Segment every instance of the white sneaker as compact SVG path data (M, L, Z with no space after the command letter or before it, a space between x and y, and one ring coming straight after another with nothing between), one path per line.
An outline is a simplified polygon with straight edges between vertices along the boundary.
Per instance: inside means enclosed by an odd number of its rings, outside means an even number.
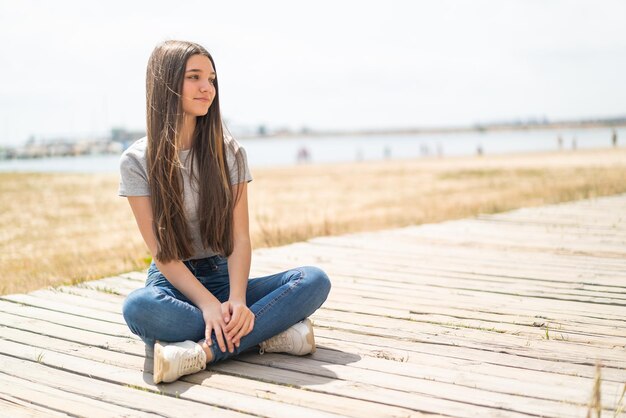
M172 382L184 375L195 373L205 369L206 365L206 354L199 343L189 340L182 342L166 343L156 340L154 348L153 380L156 385L162 381L167 382Z
M263 354L266 352L279 352L297 355L303 355L316 352L316 348L312 324L308 317L297 323L286 330L260 343L260 349L259 354Z

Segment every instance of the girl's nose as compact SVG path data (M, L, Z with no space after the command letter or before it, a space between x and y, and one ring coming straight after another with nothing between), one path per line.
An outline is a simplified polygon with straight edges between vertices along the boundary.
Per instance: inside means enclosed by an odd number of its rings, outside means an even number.
M206 83L202 83L200 88L202 92L206 92L210 90L211 86L212 87L210 82L204 82Z

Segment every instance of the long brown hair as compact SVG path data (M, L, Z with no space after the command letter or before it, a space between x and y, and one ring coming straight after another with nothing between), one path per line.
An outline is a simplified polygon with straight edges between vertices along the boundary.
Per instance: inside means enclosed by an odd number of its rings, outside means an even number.
M205 48L192 42L170 40L157 45L150 57L147 68L146 83L147 127L147 166L153 216L153 226L158 246L156 258L163 262L187 259L194 255L184 207L184 187L179 156L180 144L179 135L183 126L184 115L181 97L186 63L191 56L199 54L209 58L216 73L214 84L215 97L206 115L197 117L192 147L188 158L192 158L191 178L198 180L198 217L203 246L228 257L233 251L233 212L234 204L239 195L233 200L231 182L225 147L234 145L229 141L224 140L224 129L220 111L217 72L213 58ZM236 182L240 184L243 174L242 155L233 148L231 152L235 153L239 177Z

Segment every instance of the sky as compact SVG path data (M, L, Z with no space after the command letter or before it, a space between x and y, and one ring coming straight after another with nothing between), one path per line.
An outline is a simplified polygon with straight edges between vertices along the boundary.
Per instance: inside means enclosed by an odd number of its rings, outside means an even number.
M625 1L530 0L414 1L323 0L298 2L284 0L246 1L139 1L0 0L0 145L18 145L30 136L45 138L107 135L112 127L145 130L145 74L148 57L155 46L165 39L182 39L201 43L213 56L219 81L221 114L230 127L257 126L322 129L376 129L466 125L528 118L569 119L626 115L626 31L622 28L626 9Z

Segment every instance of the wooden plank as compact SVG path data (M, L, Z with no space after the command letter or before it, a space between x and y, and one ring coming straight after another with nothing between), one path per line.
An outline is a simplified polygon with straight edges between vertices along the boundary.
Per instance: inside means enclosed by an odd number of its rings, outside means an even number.
M588 279L583 279L576 282L571 280L571 274L578 274L577 271L568 270L564 274L570 276L570 280L564 281L539 277L515 275L511 276L510 269L492 272L478 271L467 271L470 266L466 266L465 272L456 271L449 268L444 269L428 265L422 265L418 268L403 268L399 271L398 264L367 262L368 271L378 273L390 273L391 277L384 275L388 278L382 282L390 282L396 276L404 278L409 277L405 281L425 286L435 284L440 285L450 283L452 287L474 283L485 285L497 285L509 288L555 294L613 298L617 301L626 301L623 292L626 287L613 284L609 286L594 282ZM360 276L361 269L355 270L346 260L324 260L321 264L334 273L346 276ZM255 264L254 275L268 274L277 270L284 270L283 266L272 267L267 265L262 268ZM615 280L616 275L610 275L611 280ZM354 254L350 259L355 260Z
M392 269L384 266L375 266L373 262L367 264L369 268L356 268L342 261L327 260L315 262L332 276L337 275L359 279L374 279L383 284L394 284L419 286L423 287L440 285L445 281L457 281L460 285L469 284L480 281L489 286L504 286L542 290L558 291L572 293L573 289L577 290L583 295L597 292L609 298L615 298L623 300L622 290L626 287L617 285L619 280L614 274L602 279L583 277L576 282L569 280L570 284L542 283L545 279L538 275L521 276L521 270L517 275L513 275L509 272L486 272L476 269L472 270L468 269L466 273L459 273L453 270L445 271L439 268L431 268L425 264L418 270L403 269L399 266ZM256 263L252 276L262 276L271 272L285 270L286 265L269 266L262 269ZM307 264L313 264L305 259L292 261L292 266ZM613 284L608 286L601 281L613 280ZM347 256L355 262L360 261L356 256ZM567 273L571 276L579 275L575 270Z
M44 341L49 337L62 339L69 343L77 343L86 344L95 347L105 348L114 347L118 350L140 355L146 352L141 348L131 334L129 330L126 336L105 335L85 329L67 327L43 320L36 319L0 312L0 329L4 332L5 328L9 328L27 331L39 336Z
M568 255L549 255L523 251L515 252L494 249L487 251L481 248L447 246L439 248L430 243L423 248L407 248L406 243L395 249L396 245L385 243L383 249L379 249L364 237L365 244L351 240L342 245L337 242L316 244L312 241L309 245L288 251L284 249L274 254L264 253L263 261L279 260L285 268L293 262L331 263L360 268L352 262L360 257L367 261L367 266L387 266L396 271L425 272L424 276L453 274L460 275L467 274L474 275L478 272L483 275L552 282L556 281L582 283L587 281L612 287L621 282L621 287L625 287L624 280L626 274L623 269L624 261L611 259L598 265L598 257L587 257ZM510 270L511 263L515 263L515 270ZM610 275L610 280L606 281L606 275Z
M366 332L371 333L375 330L372 328L368 328ZM354 318L351 317L346 320L349 321L355 322ZM437 331L436 329L433 331L434 335L437 335ZM94 317L97 318L98 314L96 313L94 313ZM333 316L334 316L336 320L337 315L336 312ZM422 332L425 330L423 329L420 331ZM320 312L323 312L323 310L320 310ZM457 336L459 335L457 334L456 334ZM367 324L370 325L372 324Z
M568 326L563 326L563 324L556 321L552 319L552 322L546 321L547 326L551 327L551 329L557 332L557 337L562 339L569 338L568 333L572 331ZM476 323L472 324L460 322L457 324L460 326L466 326L483 327L488 328L491 326L488 324L484 325L480 325ZM429 316L428 322L434 323L438 322L433 316ZM531 318L528 318L529 322L529 326L536 322L535 317ZM454 325L454 321L446 321L441 323L446 323L449 325ZM615 327L614 325L613 329L618 330L623 330L623 328ZM501 319L502 315L500 314L496 316ZM583 332L579 329L573 332ZM586 331L590 334L594 334L594 332ZM482 316L488 316L484 313L481 313ZM412 318L415 320L420 321L420 319ZM511 332L518 332L515 330L511 330ZM87 302L86 300L84 304L86 307ZM597 324L593 326L597 329ZM372 305L371 300L368 304ZM343 300L346 298L340 298ZM335 290L335 294L337 293Z
M232 391L247 395L306 407L347 416L362 417L373 409L390 416L405 416L412 415L413 411L386 405L375 404L366 400L348 399L341 398L335 395L318 393L307 391L305 393L295 388L278 385L212 372L209 379L202 377L199 383L205 386ZM3 335L6 339L33 347L43 348L99 362L151 373L152 369L151 357L145 359L141 356L115 352L113 347L106 350L75 343L69 343L57 338L46 338L44 342L35 334L15 329L3 329Z
M41 299L63 303L69 305L92 308L100 311L112 313L120 313L125 298L116 295L116 299L112 301L106 300L102 298L95 298L90 295L82 294L78 292L66 293L66 291L60 291L52 289L41 289L29 293L30 296ZM82 291L90 291L87 289L79 289Z
M0 373L0 383L3 392L22 400L27 400L36 405L41 406L72 415L107 418L113 416L156 417L160 415L145 412L135 409L121 407L98 399L54 388L38 382L34 380L27 380L4 373Z
M277 249L290 254L305 253L316 254L316 258L328 253L328 250L338 251L340 256L342 250L352 252L355 256L369 251L378 256L371 261L383 262L387 260L402 260L412 256L427 262L432 258L436 256L435 262L446 259L453 263L455 259L462 265L469 265L489 263L502 263L511 260L522 262L522 267L536 265L543 267L553 265L570 265L575 268L577 261L579 269L586 270L600 268L613 269L618 266L623 265L623 261L613 258L608 258L597 255L592 256L567 253L546 253L526 250L508 251L502 248L492 248L487 251L483 248L474 247L463 245L454 245L448 242L442 245L440 240L427 241L423 239L419 240L401 233L412 229L409 227L404 229L391 231L387 234L378 236L378 240L372 240L364 234L354 236L326 237L315 238L304 243L292 244L294 248L290 251L284 247ZM532 261L525 257L528 253L533 255ZM414 262L408 264L415 266ZM267 254L263 251L261 255Z
M585 313L593 313L614 318L621 320L626 320L625 311L621 306L610 305L600 300L594 300L594 298L562 298L534 293L501 291L497 290L486 290L475 285L474 288L469 287L461 288L462 287L450 289L457 292L454 297L460 297L467 296L475 300L489 298L500 304L515 305L524 299L524 305L532 306L538 304L549 313L551 309L561 312L566 311ZM429 285L429 294L441 294L444 296L449 295L450 288L444 286ZM126 295L135 289L132 287L115 287L121 294ZM366 277L377 277L371 270L366 273L358 273ZM548 300L550 304L544 304L544 299ZM331 269L327 269L329 273L333 273ZM387 272L379 274L384 274L391 275ZM584 302L586 306L579 305Z
M51 337L55 335L61 335L64 341L95 345L95 347L106 347L111 356L116 352L131 353L141 356L146 352L143 343L127 338L104 337L86 330L69 329L51 324L38 325L39 321L33 320L27 322L20 318L16 318L16 324L23 328L30 329L34 336L45 329L44 335ZM393 336L386 338L381 338L369 334L366 340L370 343L368 352L387 352L398 346L403 347L401 357L410 352L412 356L419 352L424 352L427 348L443 354L453 348L454 352L443 356L447 357L466 358L473 361L477 361L481 358L487 361L498 363L497 359L493 358L489 359L490 353L484 349L489 349L502 351L501 347L490 346L481 348L457 346L449 347L449 339L442 339L438 347L436 341L429 341L424 345L411 343L407 345L393 340ZM553 367L549 362L542 359L532 359L526 358L526 362L531 360L535 363L548 365L541 368L546 369L556 369L560 372L585 376L593 376L593 371L591 366L562 363L559 358ZM319 337L331 337L325 341L335 341L343 335L341 329L333 328L330 332L318 326L316 333ZM515 350L509 349L509 354L497 353L504 357L500 360L500 364L514 364L517 359L524 359L515 355ZM621 382L624 377L623 373L617 377L611 377L614 372L611 369L604 373L606 377ZM342 344L350 344L354 338L353 334L345 334ZM13 320L5 315L0 322L10 325ZM59 327L58 331L50 330L50 327ZM45 344L48 338L39 339ZM526 364L522 367L528 368L533 366ZM5 329L2 333L8 333Z
M60 328L58 333L60 338L68 339L86 344L96 344L100 346L106 347L110 350L129 351L141 356L145 350L139 346L132 350L131 349L133 341L126 338L107 338L100 341L94 341L94 335L88 332L82 332L78 330L67 330ZM35 322L30 326L18 319L17 325L24 329L30 329L34 333L43 328ZM336 329L329 333L318 327L316 334L321 335L326 335L337 338L338 330ZM585 374L584 369L577 368L575 372L569 372L573 374ZM2 323L8 324L12 323L12 319L5 316ZM400 343L390 340L389 344L397 345ZM405 345L404 350L411 351L411 347ZM372 351L380 351L381 346L379 345ZM511 360L504 359L503 361L509 364ZM369 341L375 338L372 336L368 336ZM347 337L344 341L350 341L351 337ZM443 345L439 350L443 350L447 346ZM4 330L5 334L11 330ZM485 352L480 355L485 357ZM563 366L560 366L559 370L563 369ZM34 345L35 342L28 342ZM89 328L88 323L85 327ZM100 337L99 333L95 336ZM461 357L461 354L456 355ZM83 336L80 334L87 334ZM527 365L524 367L531 367ZM131 337L130 334L126 334ZM85 319L80 320L85 321Z
M495 384L496 385L492 387L497 387L499 386L497 380L492 377L489 379L484 379L483 383L487 382L491 382L492 383L488 383L493 385ZM297 358L299 359L292 360L300 364L305 364L307 361L307 359L303 359ZM441 372L438 372L439 376L446 376L449 371L442 370ZM535 381L532 385L538 389L536 390L545 391L546 391L546 388L537 387L537 385ZM37 343L37 340L33 340L31 341L26 341L30 347ZM372 380L378 381L378 385L380 385L380 383L381 379L373 375ZM432 377L433 376L428 376L427 382L431 382L431 387L432 385L431 379L432 380L437 380ZM397 385L398 380L398 376L394 376L394 381ZM74 355L79 355L77 351L73 349L72 351ZM270 355L269 357L265 357L265 359L269 359L271 363L273 361ZM473 381L472 385L475 386L480 386L480 385ZM50 340L46 340L46 345L50 345ZM456 380L460 379L460 377L457 377L453 379ZM325 366L324 369L328 369L328 366ZM559 398L558 402L559 402L563 401ZM343 379L346 380L355 380L353 379ZM389 369L388 365L385 369ZM419 370L416 367L415 371ZM109 363L114 363L111 361L109 361ZM395 370L399 372L400 369ZM457 385L460 383L456 381ZM388 374L388 370L387 372L384 374ZM262 361L266 361L268 360L264 360ZM528 394L525 395L528 396ZM363 373L362 371L361 374Z
M524 336L532 336L543 335L546 329L556 332L555 337L572 342L591 342L612 348L618 344L615 337L624 337L622 329L617 329L613 332L604 333L590 327L567 326L557 321L549 321L544 319L528 318L514 322L506 322L505 317L499 318L495 314L490 321L488 314L477 314L475 318L451 315L447 312L433 313L431 309L425 309L423 313L399 306L395 308L379 307L372 303L370 298L357 298L340 295L327 301L324 309L335 311L352 312L408 321L403 327L407 329L416 329L423 331L424 324L431 324L452 327L463 327L487 330Z
M344 297L341 302L327 301L325 306L326 310L379 316L408 322L408 324L402 324L403 328L423 331L425 324L450 328L467 328L502 333L531 338L541 337L564 341L571 343L581 343L592 344L609 348L620 347L624 348L625 340L620 344L618 338L624 338L623 332L609 333L608 334L595 331L591 328L571 327L555 321L551 322L546 320L535 320L526 324L520 323L512 323L494 319L458 317L447 314L435 314L431 313L419 315L407 310L394 309L374 307L366 301Z
M398 335L398 333L391 332L387 332L387 328L396 329L395 325L385 323L390 321L386 318L374 318L370 316L356 315L349 314L343 322L337 322L344 314L341 312L334 312L329 320L328 324L332 324L333 328L346 329L359 332L366 335L381 335L385 336ZM442 327L436 326L431 326L431 335L426 336L426 339L432 342L438 340L437 336L441 334L455 337L455 341L459 343L464 339L468 341L472 346L476 347L477 340L484 340L484 346L494 347L491 335L485 338L477 333L469 336L465 335L472 330L465 330L460 334L457 329L454 333L449 332L445 332L445 328L450 329L450 327L443 327L444 331L442 334ZM526 340L517 338L512 340L508 346L497 345L496 349L504 349L513 350L513 352L519 352L519 346L525 353L526 349ZM579 349L572 350L560 343L560 352L569 353L574 356L573 358L579 361L587 355L586 351ZM413 338L411 333L407 334L407 338L412 338L416 341L423 340L424 332L427 327L423 327ZM359 323L359 318L367 320L365 329L363 326L354 326L353 323ZM322 309L316 317L322 320L326 319L323 314L326 310ZM97 319L98 313L96 312L92 315ZM551 352L548 350L540 351L540 353ZM555 342L543 342L538 342L548 344ZM63 328L60 332L67 332ZM322 325L327 324L322 321ZM105 342L108 346L109 341Z
M555 315L537 317L536 312L504 312L500 309L496 312L488 312L488 306L482 306L479 311L474 303L469 304L458 299L454 300L454 308L442 306L441 301L430 298L423 301L416 307L414 302L416 298L421 297L424 293L411 289L403 289L400 295L397 290L391 290L387 286L365 285L337 275L333 275L333 295L324 306L329 308L334 300L344 300L356 303L367 303L368 306L385 308L391 304L395 307L391 311L403 312L415 321L426 321L436 323L452 323L457 320L475 320L497 323L524 325L528 327L546 326L561 333L568 332L595 334L616 337L626 337L626 329L621 321L610 321L606 318L599 319L583 317L573 320L573 316L557 311ZM122 297L116 297L115 301L94 300L92 295L71 294L50 290L39 290L28 294L29 295L50 300L66 302L78 306L91 307L108 312L118 312L123 301ZM91 292L88 288L79 290ZM488 329L491 325L485 325Z
M503 416L534 415L552 416L579 415L584 408L583 407L562 402L533 399L532 403L528 403L528 399L523 395L518 396L478 390L474 388L461 386L456 384L445 384L434 381L420 380L416 380L412 387L413 392L401 392L385 390L385 398L379 398L379 392L367 395L375 399L386 400L396 405L415 408L433 408L432 412L443 411L455 415L466 416L470 411L473 415L479 412L477 407L483 407L481 413L487 416ZM342 375L324 379L322 385L314 380L300 381L292 370L277 370L283 363L274 364L270 367L253 363L236 362L239 367L238 373L249 376L253 375L275 382L297 382L308 389L330 390L337 393L343 393L347 396L343 382ZM464 408L452 410L453 404L444 404L443 400L463 403ZM416 399L416 395L426 395L432 401L427 406L422 399ZM357 382L350 384L362 388L361 378ZM218 363L213 367L219 370L223 366ZM397 378L394 376L386 378L385 382ZM334 370L325 372L332 376ZM358 377L350 375L350 379ZM483 409L487 407L492 409Z
M32 341L31 344L32 346ZM354 396L356 395L351 395Z
M84 316L79 316L58 311L53 311L31 305L22 305L15 303L8 302L4 300L0 300L0 312L8 313L28 318L39 319L43 321L50 322L67 327L86 330L104 335L130 335L128 327L123 321L115 323L99 320L96 313L93 317L89 317L92 321L86 321Z
M0 301L15 302L19 304L46 309L50 311L55 311L61 313L68 312L78 316L83 316L89 318L94 318L104 322L108 322L119 323L122 316L121 310L117 313L102 312L95 309L85 307L73 306L44 299L34 297L27 294L14 294L8 295L0 296Z
M38 358L43 358L40 362L51 367L64 369L83 376L87 376L121 385L128 385L149 390L155 390L151 380L151 376L143 376L132 370L110 364L106 364L50 350L37 348L6 340L0 340L0 352L24 360L34 360ZM243 395L214 387L208 388L201 385L190 384L183 379L175 382L159 384L158 388L162 393L179 398L203 403L224 409L232 409L235 405L238 411L251 414L280 417L291 417L297 414L309 415L314 411L310 409L268 400L262 398ZM333 417L337 415L315 410L316 416ZM207 377L207 372L199 372Z
M363 335L398 336L415 341L443 342L452 340L457 344L473 347L484 347L501 350L510 350L509 352L522 354L527 352L527 338L511 335L499 335L499 345L493 345L492 333L469 329L455 329L449 326L441 326L421 323L415 332L408 331L405 324L395 324L393 319L353 313L334 311L330 316L326 314L327 309L320 309L314 317L318 324L335 329L341 329L359 333ZM544 341L540 339L541 334L538 330L538 339L533 342L534 352L547 359L563 356L573 361L587 363L588 351L563 341ZM598 349L597 354L601 356L608 367L623 367L625 360L620 361L613 350L603 350ZM96 338L95 333L84 329L81 334L86 334L86 338ZM57 330L57 335L68 335L67 330L62 327ZM109 345L112 337L105 339L99 338L102 344ZM55 324L50 324L45 327L51 331L59 326ZM132 337L130 333L122 327L121 332L127 333L119 335ZM554 353L546 347L558 346L558 350ZM92 314L91 318L98 319L97 311ZM4 322L8 324L12 323L19 319ZM509 339L509 344L502 344ZM27 321L32 323L33 319Z
M69 417L70 415L37 405L25 400L8 395L9 394L0 393L0 410L5 417L18 418L38 418L61 417Z
M527 337L495 332L491 330L479 330L468 328L457 328L449 326L438 326L426 327L421 331L410 332L402 329L386 318L382 318L359 314L336 311L331 314L321 310L315 317L315 323L330 330L336 329L360 334L364 336L377 336L402 339L408 341L458 345L489 350L506 350L521 355L531 355L540 358L555 359L562 355L564 359L571 361L585 364L589 363L589 348L587 344L573 344L565 340L545 340L539 333L534 340ZM620 345L613 348L593 347L593 353L605 361L612 367L622 368L626 360L619 354L624 347Z
M85 344L94 343L91 333L86 336L81 337L80 333L73 330L65 330L61 329L62 333L59 338L70 339L74 341L79 341ZM116 344L115 341L109 338L105 343L99 341L99 345L108 347L109 350L128 350L128 345L129 341L126 339L117 339L124 342L123 346ZM35 323L31 326L27 327L24 323L16 323L22 328L30 329L34 332L42 328ZM11 318L5 316L2 321L6 324L11 324ZM139 355L144 352L138 349L133 352ZM87 321L84 325L87 328L92 328ZM36 340L27 342L30 344L36 345ZM318 326L318 331L316 332L319 336L322 331ZM333 329L333 333L328 336L333 336L338 332ZM7 334L10 330L5 330L4 333ZM581 373L579 369L576 373L577 374ZM81 317L81 321L85 321L85 319ZM128 332L126 335L132 337ZM313 318L315 322L318 319ZM373 337L367 337L371 339ZM113 334L112 332L108 334Z
M208 414L230 417L244 417L249 415L226 409L215 408L207 404L180 399L179 393L172 396L164 396L159 391L147 390L129 385L121 385L51 367L45 365L45 355L42 363L20 359L0 354L0 364L3 370L13 371L14 375L6 372L6 376L19 380L28 388L35 385L40 386L42 391L49 391L60 399L82 397L84 402L88 402L89 408L93 405L99 405L103 402L116 408L118 412L113 411L103 416L177 416L181 410L185 410L185 416L194 417L202 417ZM89 410L84 411L78 407L64 407L62 402L60 407L69 413L90 416L103 415ZM39 399L36 397L27 399Z
M488 376L494 374L501 376L509 376L513 373L521 378L525 376L531 381L537 380L537 373L555 376L558 380L562 376L570 376L593 379L595 375L595 366L539 359L509 354L505 352L491 352L479 349L423 343L410 344L394 341L390 339L369 337L366 343L356 342L351 335L337 331L329 332L322 329L317 332L316 339L320 340L327 349L337 351L345 350L349 348L351 353L369 357L389 359L401 363L415 363L419 365L425 364L465 370L469 373L479 373ZM602 368L603 379L620 385L624 380L624 371L620 369L612 369Z
M576 317L563 312L550 312L550 315L536 315L537 310L508 309L496 308L492 305L477 306L464 300L449 297L444 300L451 302L452 307L442 304L443 298L431 298L420 300L421 296L418 292L404 291L395 298L393 292L383 288L371 286L365 290L358 284L341 287L336 285L337 280L335 275L333 282L332 300L341 300L346 299L358 301L377 307L387 307L392 303L396 310L403 310L409 312L419 321L419 316L432 315L445 315L454 318L480 319L486 321L532 326L539 322L544 322L576 330L588 330L603 335L609 335L619 337L626 337L626 330L622 327L623 321L604 318ZM415 299L420 301L419 305L414 304Z
M626 320L622 303L618 303L608 300L600 300L593 298L567 297L560 297L544 293L518 291L494 286L487 288L474 285L451 287L444 285L430 284L425 286L417 284L403 283L402 286L395 286L399 289L409 289L414 291L421 292L422 297L440 296L445 298L451 296L473 300L475 305L481 305L477 302L482 299L484 303L492 302L501 305L515 304L524 299L524 306L539 306L545 310L571 311L577 314L595 314L595 318L607 316L621 321ZM371 271L367 273L354 272L353 274L360 274L370 280L375 280L376 273ZM331 278L335 277L333 268L325 269ZM397 282L403 280L398 277ZM355 280L356 284L362 280ZM378 274L385 274L383 271Z
M362 383L369 379L380 382L387 376L384 385L397 390L415 391L433 394L453 394L453 398L469 402L470 398L464 399L464 393L470 394L474 402L481 402L481 394L494 401L499 400L503 403L510 403L504 395L523 396L546 412L551 408L550 401L569 403L584 407L589 390L593 387L593 379L565 378L561 376L551 378L543 373L543 380L527 381L512 373L505 377L492 375L487 376L446 368L442 368L423 365L411 368L411 364L389 364L386 370L377 370L374 365L381 363L373 359L361 363L361 370L343 367L339 364L321 359L297 358L280 354L257 356L253 354L243 354L241 361L263 365L269 365L292 371L307 371L323 369L328 375L334 374L338 378ZM616 393L622 385L612 384L608 391ZM528 414L540 413L538 409L517 410ZM329 359L336 360L332 353L326 352ZM613 404L606 407L613 408Z

